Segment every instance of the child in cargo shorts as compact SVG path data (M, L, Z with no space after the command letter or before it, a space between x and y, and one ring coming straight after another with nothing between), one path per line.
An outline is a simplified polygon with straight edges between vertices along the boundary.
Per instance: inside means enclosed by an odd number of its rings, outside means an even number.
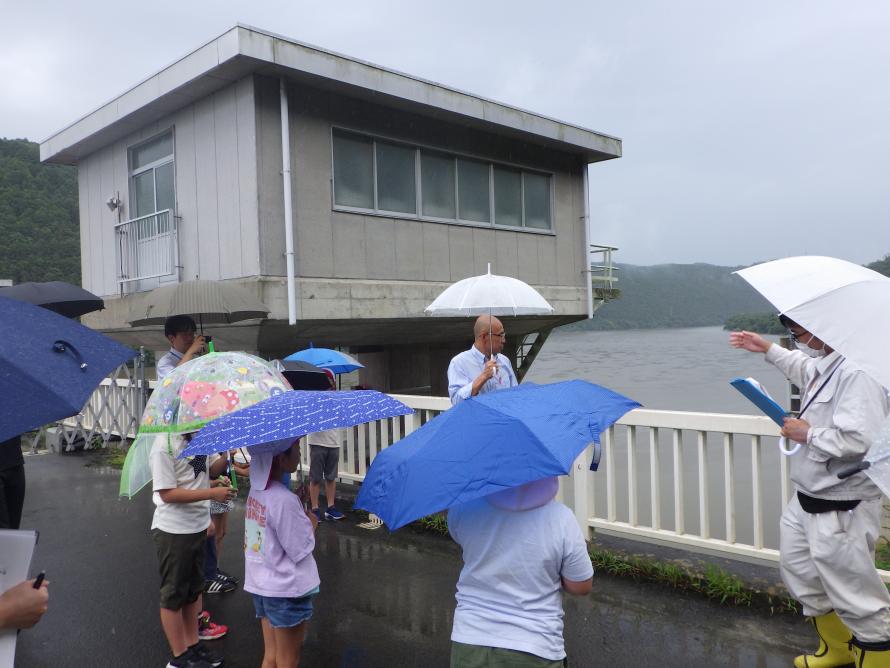
M215 455L180 459L176 458L192 435L158 434L150 452L155 509L151 530L157 553L161 578L160 597L161 622L173 656L167 668L177 668L202 663L218 666L223 662L199 643L198 628L204 582L204 553L207 529L210 522L209 500L226 501L235 496L232 487L210 488L209 474L220 474L225 466L225 460Z
M341 430L333 429L308 435L307 440L310 450L310 493L311 509L319 521L330 520L343 520L344 514L335 508L335 492L341 442ZM319 497L321 481L325 480L325 497L327 506L323 513L319 507ZM331 391L336 389L334 375L330 369L323 369L328 376Z

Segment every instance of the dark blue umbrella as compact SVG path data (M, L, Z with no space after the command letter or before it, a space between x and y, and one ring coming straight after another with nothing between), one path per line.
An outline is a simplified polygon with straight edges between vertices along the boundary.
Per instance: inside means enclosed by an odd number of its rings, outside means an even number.
M3 408L0 418L0 441L78 413L105 376L118 366L135 356L136 352L72 320L45 309L17 300L0 297L0 398Z
M592 442L599 442L600 434L627 412L641 405L608 389L579 380L544 385L526 384L506 390L486 394L460 403L382 452L374 459L354 505L376 514L393 530L419 518L498 491L550 476L566 474L579 454Z
M104 300L82 288L63 281L51 281L49 282L27 282L8 287L0 288L0 296L19 300L45 308L70 318L75 318L94 311L104 309Z
M413 413L412 409L392 397L376 391L361 390L357 391L288 391L214 420L198 432L179 457L216 453L240 447L247 447L256 452L281 450L273 442L286 438L296 438L308 434L336 428L352 426L381 419Z

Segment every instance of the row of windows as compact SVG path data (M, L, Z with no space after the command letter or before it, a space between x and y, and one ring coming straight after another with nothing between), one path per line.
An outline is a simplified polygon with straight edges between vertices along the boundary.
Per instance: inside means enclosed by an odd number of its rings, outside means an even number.
M544 174L472 159L432 150L383 141L365 136L337 130L333 132L334 202L337 207L449 221L551 230L551 175ZM135 217L175 207L173 136L170 132L130 149L132 211Z
M458 156L437 151L398 144L337 130L333 134L334 206L402 216L413 216L459 222L551 230L551 175L544 174Z

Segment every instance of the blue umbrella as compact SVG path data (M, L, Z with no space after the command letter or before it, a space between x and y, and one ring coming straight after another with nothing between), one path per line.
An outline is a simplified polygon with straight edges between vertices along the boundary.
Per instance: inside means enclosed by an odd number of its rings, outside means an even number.
M600 434L627 412L641 405L608 389L580 380L545 385L525 384L514 388L486 394L458 404L383 451L374 459L354 505L376 514L393 530L419 518L492 493L546 477L568 473L576 457L592 442L599 442Z
M328 368L335 374L349 373L360 368L365 368L359 362L349 355L332 349L324 348L315 348L310 344L309 348L294 353L285 358L284 361L299 361L306 362L320 368Z
M0 418L0 442L51 422L76 414L81 410L91 394L109 372L135 356L136 352L68 318L48 310L19 300L0 297L0 398L3 408Z
M352 426L381 419L413 413L413 409L387 395L376 391L360 390L356 391L288 391L214 420L198 432L179 457L210 454L240 447L249 447L252 452L277 451L275 441L287 438L296 438L308 434L336 428Z

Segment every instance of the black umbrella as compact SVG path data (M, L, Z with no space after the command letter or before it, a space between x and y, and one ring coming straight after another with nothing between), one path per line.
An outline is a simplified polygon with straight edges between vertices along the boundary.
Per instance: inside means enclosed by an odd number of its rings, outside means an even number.
M276 366L295 390L328 390L331 386L329 378L324 370L309 363L300 361L276 361Z
M104 309L104 303L102 299L78 286L62 281L52 281L50 282L27 282L9 287L0 288L0 296L18 300L39 306L70 318L75 318L90 312Z

